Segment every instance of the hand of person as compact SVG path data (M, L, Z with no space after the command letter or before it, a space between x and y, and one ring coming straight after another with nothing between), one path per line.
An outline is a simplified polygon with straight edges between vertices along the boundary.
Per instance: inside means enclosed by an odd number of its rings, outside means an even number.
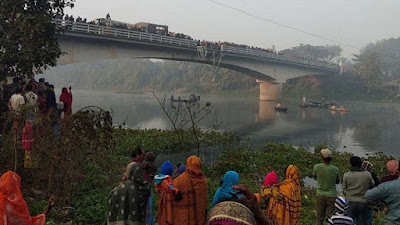
M47 217L50 212L50 210L54 207L56 200L55 196L53 194L48 201L48 204L46 210L43 212L46 216Z
M178 202L182 200L182 196L181 192L178 191L175 195L174 193L175 199L177 202Z
M246 185L239 185L241 184L232 186L233 189L237 190L237 193L241 193L245 195L245 199L241 199L241 200L245 200L247 204L245 204L250 210L253 213L258 225L272 225L272 221L271 221L265 217L263 213L261 211L258 204L257 197L248 189Z

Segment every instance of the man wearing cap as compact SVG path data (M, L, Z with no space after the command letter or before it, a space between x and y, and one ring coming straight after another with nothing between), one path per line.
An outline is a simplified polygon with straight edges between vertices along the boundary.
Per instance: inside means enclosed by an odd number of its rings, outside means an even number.
M343 177L343 192L346 198L349 202L349 209L348 213L357 223L357 225L367 225L369 209L364 196L366 192L376 184L370 172L366 171L361 168L362 164L361 158L357 156L352 156L350 159L351 168L349 172L345 173Z
M321 152L322 159L322 163L316 164L313 169L314 173L314 178L317 179L317 204L316 208L317 214L317 225L323 225L326 217L329 218L334 214L335 210L334 204L337 196L336 184L339 184L340 179L339 174L339 168L330 164L333 156L332 152L328 149L322 149Z

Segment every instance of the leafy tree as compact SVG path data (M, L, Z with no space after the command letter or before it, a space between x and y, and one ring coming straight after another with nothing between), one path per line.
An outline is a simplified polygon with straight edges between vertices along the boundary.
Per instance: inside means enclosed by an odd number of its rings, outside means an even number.
M358 55L354 55L355 58L353 59L355 62L354 69L354 73L362 78L366 84L367 88L376 88L380 86L382 84L383 76L381 68L381 63L379 55L375 52L368 50L364 51L363 51Z
M343 49L339 46L335 45L318 46L314 46L307 44L299 44L301 45L292 48L281 51L282 53L295 55L304 57L310 57L318 59L327 61L331 61L340 56Z
M400 79L400 62L399 64L400 56L400 37L396 39L393 38L381 40L374 43L369 44L363 49L366 51L372 51L377 53L381 60L381 66L382 72L386 80Z
M65 7L73 7L74 0L0 0L0 80L10 77L19 77L32 78L34 75L51 66L55 66L57 58L62 54L61 50L57 41L57 36L62 31L62 27L53 22L53 18L62 18Z

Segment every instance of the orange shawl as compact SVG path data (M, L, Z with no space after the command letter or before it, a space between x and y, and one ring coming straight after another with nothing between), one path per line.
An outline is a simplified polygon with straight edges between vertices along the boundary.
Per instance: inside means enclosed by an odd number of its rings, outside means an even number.
M178 189L182 196L182 200L178 202L174 201L172 202L173 220L173 225L201 225L205 224L206 217L207 197L208 192L206 179L203 174L201 170L202 165L199 157L192 156L187 159L186 164L186 171L178 177L173 181L173 186Z
M1 176L0 181L0 225L45 225L45 215L41 214L35 217L30 216L26 201L23 198L20 188L21 181L19 175L11 171L8 171Z
M275 225L285 225L289 224L294 225L298 225L300 220L301 200L300 173L297 167L290 165L286 171L286 179L275 187L278 190L265 189L262 194L264 195L270 195L269 204L266 213L268 218L272 220Z
M172 202L174 199L172 195L172 191L168 192L163 188L157 188L156 184L156 188L158 195L157 216L157 223L160 225L171 225L173 221L172 220ZM169 181L172 182L172 180L169 176ZM167 181L163 180L162 183Z

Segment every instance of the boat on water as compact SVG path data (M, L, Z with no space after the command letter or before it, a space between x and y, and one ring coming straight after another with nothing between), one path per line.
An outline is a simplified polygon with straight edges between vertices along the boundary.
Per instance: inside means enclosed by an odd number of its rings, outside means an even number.
M287 112L288 108L276 107L274 107L274 110L280 112Z
M178 98L174 98L174 97L175 96L171 95L170 101L175 102L184 102L191 103L195 102L200 101L200 96L197 96L193 94L189 97L189 99L182 98L179 96Z
M350 112L350 110L346 109L339 109L341 108L337 109L333 109L329 108L330 111L335 111L346 112Z

